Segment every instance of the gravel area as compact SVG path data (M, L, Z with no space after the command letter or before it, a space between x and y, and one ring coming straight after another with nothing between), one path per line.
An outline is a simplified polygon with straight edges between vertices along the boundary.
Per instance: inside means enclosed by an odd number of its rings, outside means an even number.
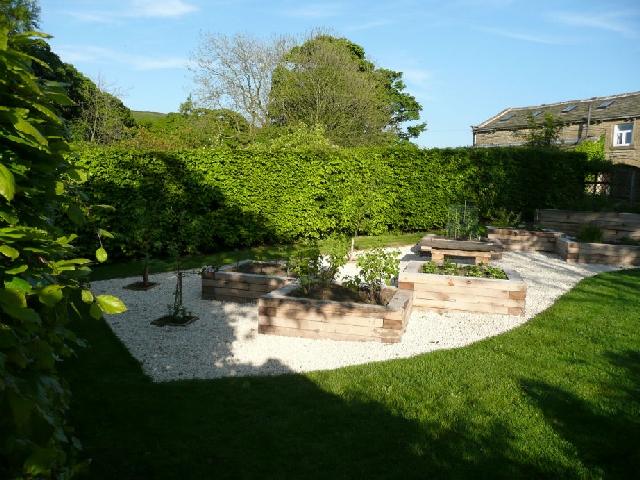
M144 372L158 382L186 379L207 379L231 376L272 375L330 369L397 358L405 358L436 350L461 347L485 338L497 335L519 326L550 306L584 277L626 267L589 264L567 264L555 254L530 252L526 253L503 253L503 260L491 262L495 266L514 269L519 272L527 285L526 313L525 317L455 313L441 315L429 312L414 312L401 342L396 344L306 339L257 334L258 318L256 303L239 304L201 300L201 278L195 271L187 273L183 280L183 302L187 309L200 318L188 327L160 327L149 324L153 320L167 313L167 304L172 304L176 280L176 274L151 275L150 281L160 283L154 289L142 293L122 288L140 278L132 278L93 282L94 293L116 295L124 301L128 309L125 313L105 316L109 325L143 367ZM415 246L400 248L401 269L408 260L420 259ZM349 274L355 267L349 264L342 273Z

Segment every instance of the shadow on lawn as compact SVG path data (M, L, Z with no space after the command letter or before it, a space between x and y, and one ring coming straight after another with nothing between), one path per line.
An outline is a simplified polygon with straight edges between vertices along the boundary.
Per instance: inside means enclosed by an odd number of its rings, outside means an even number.
M396 415L383 403L349 394L337 396L322 389L306 375L229 378L209 381L195 380L156 384L142 374L141 368L104 323L83 322L72 327L93 346L80 352L78 359L61 369L70 382L73 395L70 423L76 427L76 434L86 446L82 456L94 458L84 478L410 478L479 478L550 477L554 473L567 473L554 464L529 459L514 446L514 428L495 416L487 424L453 416L444 424L410 419L411 409L403 408L404 416ZM407 362L396 364L398 376L406 375ZM357 368L350 372L356 382L366 372ZM434 393L427 383L420 395L428 396ZM475 401L471 393L465 401Z

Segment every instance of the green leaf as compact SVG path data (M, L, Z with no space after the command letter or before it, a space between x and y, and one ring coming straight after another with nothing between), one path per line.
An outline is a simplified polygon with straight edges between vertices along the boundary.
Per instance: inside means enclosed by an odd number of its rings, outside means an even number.
M16 275L25 271L28 270L28 265L24 264L17 267L5 271L6 274L15 275Z
M75 204L71 204L67 211L67 215L71 221L79 225L83 224L85 220L85 214L79 206Z
M85 182L88 178L86 170L81 168L73 168L75 169L71 169L66 172L69 177L73 180L77 181L78 182Z
M53 306L62 299L63 293L62 286L58 285L49 285L41 289L39 296L40 302L48 306Z
M0 290L0 303L4 306L16 308L26 308L26 300L25 295L21 292L17 290L10 288L7 288Z
M105 249L101 247L96 252L96 259L101 263L106 261L107 259L107 253Z
M18 291L25 292L29 292L31 289L31 284L23 279L18 277L14 277L9 281L5 281L5 288L11 288ZM24 269L28 268L25 264Z
M15 225L19 220L18 218L5 211L0 211L0 218L2 218L7 224L11 225Z
M15 260L19 255L19 251L14 248L7 245L1 245L0 248L0 253L4 254L5 256L9 257L13 260Z
M32 476L36 476L54 467L58 459L59 454L63 453L53 449L40 449L26 459L23 466L23 472L28 475Z
M81 294L82 296L82 301L86 303L92 303L94 298L93 294L88 290L83 289Z
M96 299L102 311L107 314L114 314L121 313L127 310L126 306L124 304L121 300L116 297L109 295L97 295Z
M62 195L66 192L65 191L64 183L59 181L55 183L55 191L56 195Z
M90 314L94 319L98 320L102 318L102 310L99 304L95 303L92 303L90 307Z
M103 229L98 229L98 233L101 237L102 236L110 238L114 238L114 235L107 231Z
M16 187L15 180L12 173L7 169L4 165L0 164L0 195L4 196L7 200L11 201L14 197L16 191Z
M41 323L41 319L37 312L31 308L22 308L9 307L7 306L2 309L9 315L14 318L25 321L37 324L39 325Z

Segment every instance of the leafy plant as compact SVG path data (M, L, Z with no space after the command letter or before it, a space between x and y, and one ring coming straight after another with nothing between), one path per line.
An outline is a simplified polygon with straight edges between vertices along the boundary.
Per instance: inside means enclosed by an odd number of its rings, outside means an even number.
M306 247L299 251L297 255L291 261L291 266L292 270L299 279L304 293L309 293L317 285L321 285L325 286L333 282L341 266L347 263L347 258L346 256L347 250L345 246L341 245L334 246L325 257L322 256L316 238L308 241Z
M576 236L577 240L581 242L592 243L601 243L604 233L602 229L597 225L593 223L588 223L583 225L579 228Z
M507 210L505 206L496 211L492 220L491 219L491 224L497 227L506 228L515 228L521 226L521 221L522 213L515 213Z
M449 259L445 258L442 265L438 265L437 263L430 261L423 264L420 273L459 276L472 277L481 278L506 279L508 278L502 269L488 265L484 265L481 263L478 265L464 265L460 266Z
M122 302L111 295L93 295L88 280L90 259L74 258L73 241L78 237L74 234L64 235L57 221L63 212L77 220L85 216L83 198L74 198L76 184L86 179L86 173L69 162L68 132L55 106L71 103L61 84L42 80L34 75L31 65L47 66L24 52L44 46L49 35L34 33L9 35L6 25L0 27L0 312L0 478L69 478L89 461L73 465L81 445L65 418L69 403L70 392L67 383L57 373L58 362L74 355L73 345L84 345L67 327L72 318L102 318L103 313L113 314L127 310ZM106 260L106 251L101 244L95 254L98 261ZM98 236L107 233L98 229Z
M625 245L636 246L640 245L640 241L637 240L629 237L624 236L626 237L620 237L618 240L619 243Z
M358 257L357 262L359 273L347 283L361 288L363 287L367 289L371 301L377 302L380 301L382 288L386 285L390 285L396 276L397 278L400 261L398 257L399 250L386 250L382 248L377 248L364 252Z

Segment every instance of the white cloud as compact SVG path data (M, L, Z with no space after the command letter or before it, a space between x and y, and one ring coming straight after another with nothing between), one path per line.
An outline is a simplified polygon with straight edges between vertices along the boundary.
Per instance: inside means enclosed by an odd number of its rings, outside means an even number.
M58 54L63 61L70 63L80 62L102 64L118 64L127 66L135 70L178 69L186 68L187 58L175 57L159 58L150 56L124 53L105 48L92 46L85 46L81 47L73 46L64 46L56 50Z
M538 35L535 35L522 32L515 32L507 30L498 29L482 27L473 27L480 31L492 34L515 39L531 42L547 44L554 44L563 43L557 38L555 38Z
M375 21L363 24L358 25L354 25L345 29L348 31L354 31L365 30L379 27L388 25L397 22L390 20L384 20L382 21Z
M105 10L107 9L82 11L75 10L68 13L82 22L93 23L114 23L127 18L176 18L198 10L196 6L190 5L180 0L131 0L126 7L119 9Z
M197 7L185 3L181 0L133 0L132 5L132 9L129 14L131 16L156 17L161 17L165 18L170 17L177 17L197 10Z
M637 35L637 26L633 26L628 20L638 15L638 11L617 11L603 14L595 13L582 13L574 12L560 11L549 14L549 19L555 22L570 26L583 27L589 27L606 30L618 33L627 38L635 38Z

